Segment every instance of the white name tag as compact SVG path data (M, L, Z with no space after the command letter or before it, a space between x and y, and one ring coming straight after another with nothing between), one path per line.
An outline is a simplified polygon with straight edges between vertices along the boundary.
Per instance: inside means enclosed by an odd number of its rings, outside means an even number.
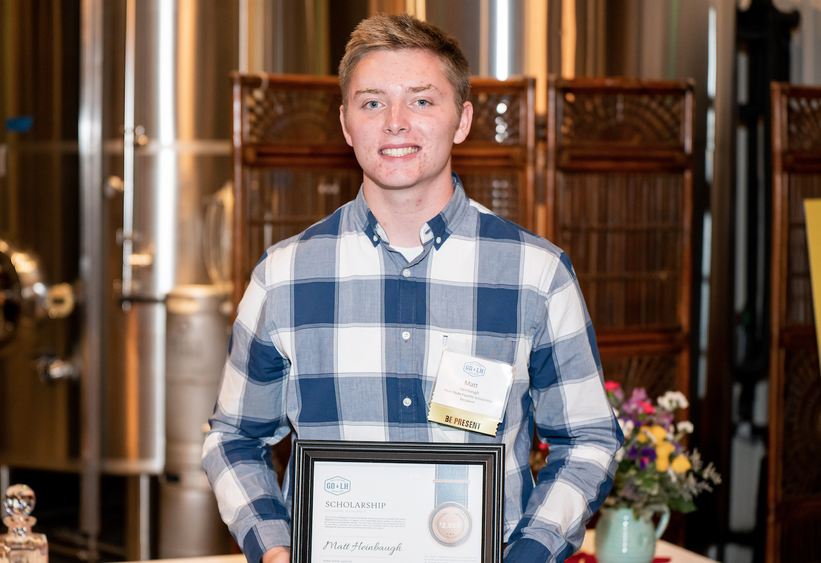
M497 426L503 419L514 375L514 367L506 363L471 356L444 349L432 393L428 418L431 421L492 436L496 436Z

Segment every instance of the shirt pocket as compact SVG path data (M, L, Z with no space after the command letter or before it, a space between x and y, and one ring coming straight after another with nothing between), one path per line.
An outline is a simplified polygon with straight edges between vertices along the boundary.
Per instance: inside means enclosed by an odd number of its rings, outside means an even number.
M438 372L443 350L447 348L455 352L480 358L493 360L515 366L517 339L510 337L506 337L479 335L473 333L439 332L431 335L423 380L424 395L429 399L435 377Z
M446 348L460 353L480 358L493 360L511 365L515 364L517 338L475 334L469 335L457 333L442 335L442 349Z

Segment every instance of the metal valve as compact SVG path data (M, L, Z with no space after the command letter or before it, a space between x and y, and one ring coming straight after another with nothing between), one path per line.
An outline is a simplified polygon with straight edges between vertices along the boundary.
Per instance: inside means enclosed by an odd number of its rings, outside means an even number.
M66 318L73 312L75 304L75 299L73 287L69 284L63 283L49 287L44 302L44 306L50 319L57 319Z
M41 319L47 316L53 319L65 318L74 310L75 302L74 290L70 284L64 283L48 287L43 281L38 262L34 256L16 248L0 238L0 346L12 339L21 318Z
M64 360L53 354L44 354L36 361L36 368L38 375L42 381L49 383L62 379L76 379L79 375L79 370L75 364L69 361Z

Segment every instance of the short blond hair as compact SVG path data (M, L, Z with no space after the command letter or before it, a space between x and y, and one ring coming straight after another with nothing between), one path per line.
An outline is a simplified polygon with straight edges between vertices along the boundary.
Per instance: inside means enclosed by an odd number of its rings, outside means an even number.
M454 90L457 114L461 114L464 103L468 100L470 89L470 72L468 62L455 38L432 24L420 20L408 14L394 15L378 14L360 22L352 33L339 66L339 81L342 92L343 105L347 106L348 90L357 66L366 55L373 51L382 50L391 51L419 49L428 51L438 56L443 66L444 73Z

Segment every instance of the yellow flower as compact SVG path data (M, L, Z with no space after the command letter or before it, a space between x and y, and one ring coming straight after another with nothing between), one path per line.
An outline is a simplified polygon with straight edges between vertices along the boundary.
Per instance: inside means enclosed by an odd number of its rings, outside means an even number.
M672 468L675 472L679 473L683 473L687 471L691 468L691 464L687 458L683 455L679 455L673 460L672 464Z
M655 425L649 428L650 434L655 438L655 442L661 442L665 439L667 435L667 431L662 427L658 425Z
M669 458L671 453L675 450L675 446L669 442L663 441L656 445L656 469L660 472L666 472L670 464Z
M648 428L649 427L643 426L638 429L640 430L639 431L637 437L638 442L643 444L649 442L649 438L647 434Z

